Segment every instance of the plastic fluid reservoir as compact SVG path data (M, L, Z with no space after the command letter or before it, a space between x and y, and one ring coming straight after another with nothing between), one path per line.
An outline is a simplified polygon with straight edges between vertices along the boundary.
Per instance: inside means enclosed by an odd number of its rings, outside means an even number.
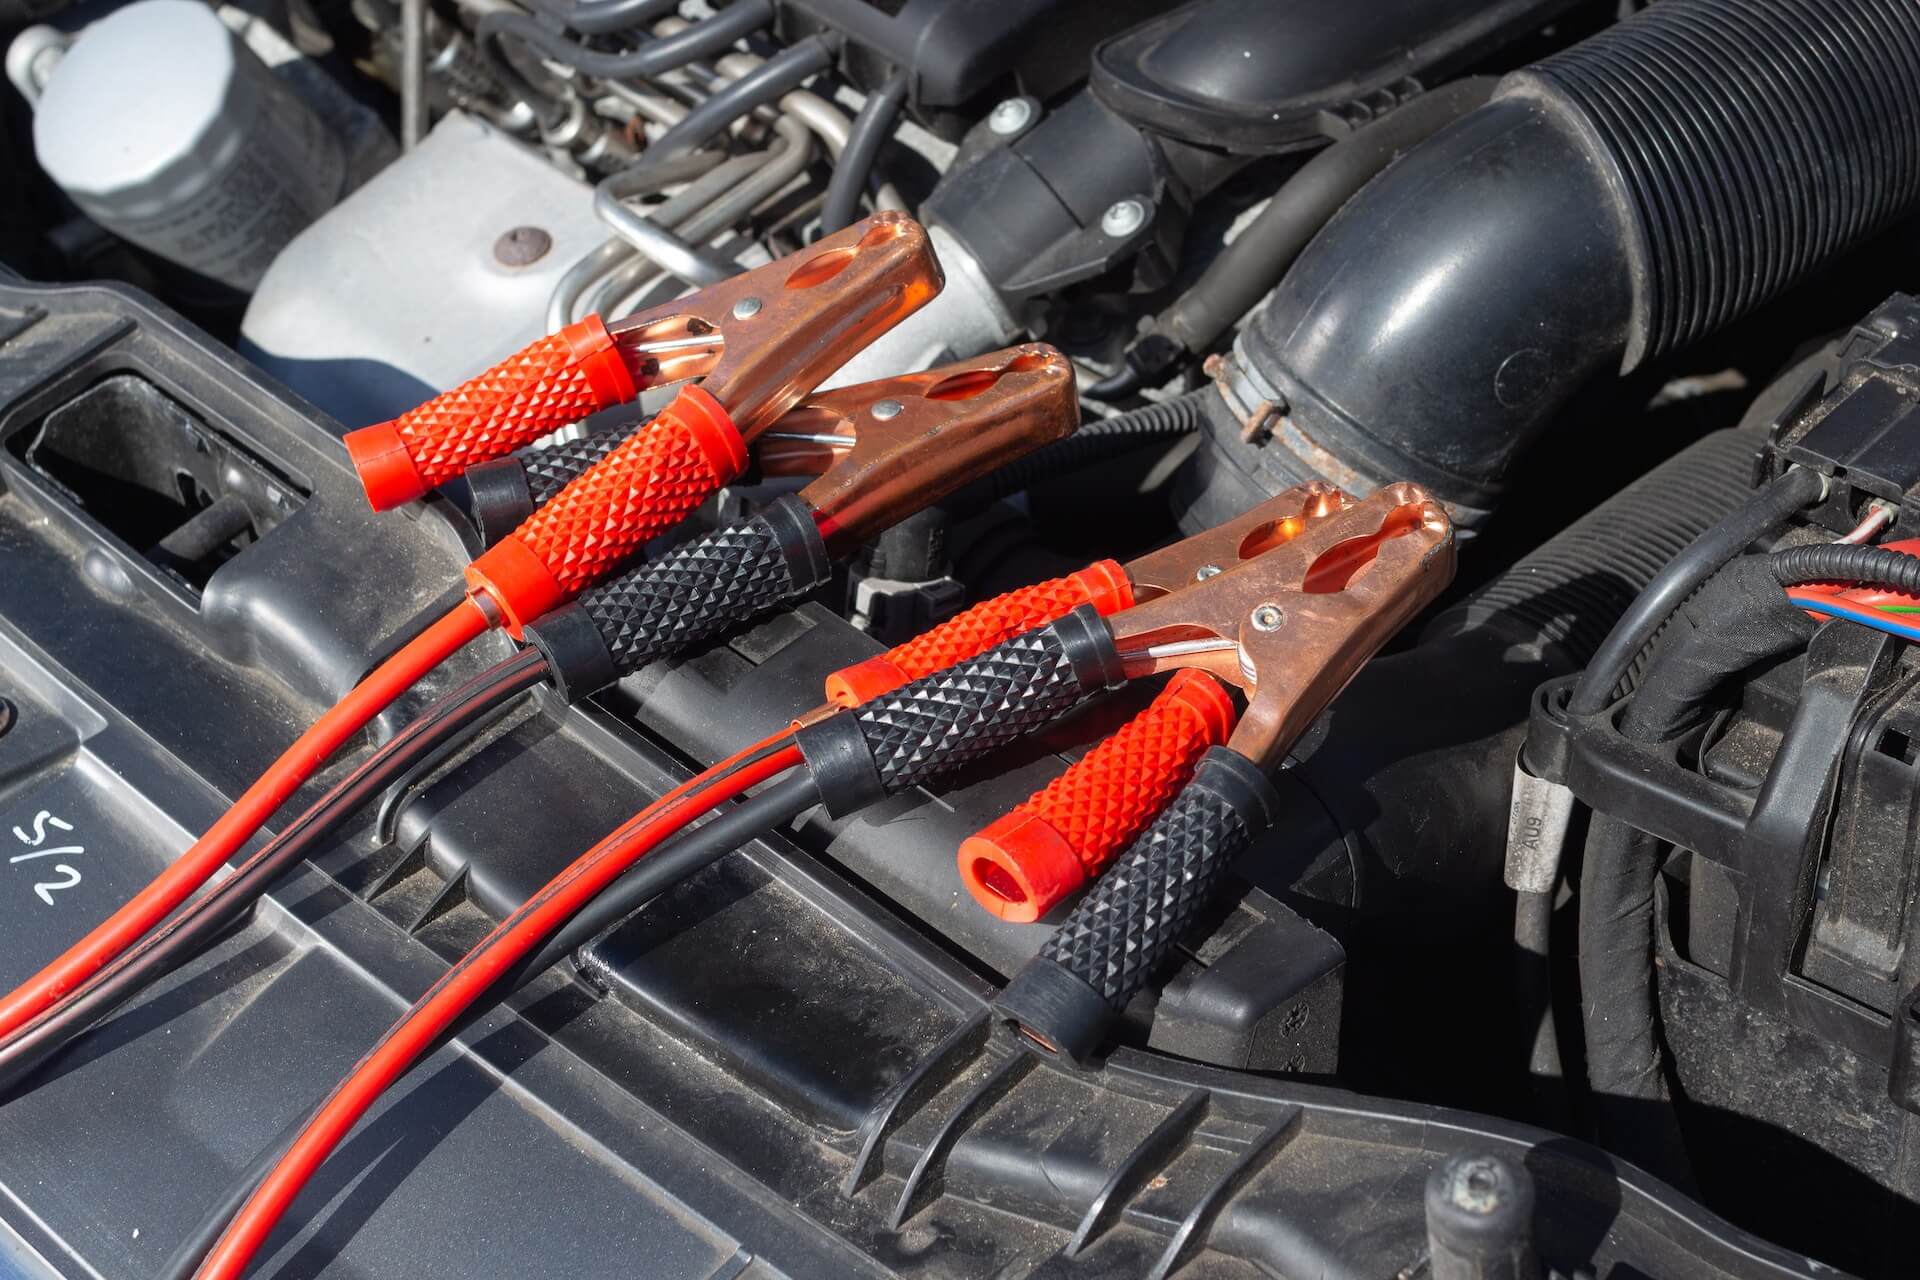
M33 141L41 166L92 219L124 239L223 283L249 291L291 238L334 204L342 192L346 169L341 145L313 112L233 35L208 5L193 0L141 0L88 25L59 63L36 106Z

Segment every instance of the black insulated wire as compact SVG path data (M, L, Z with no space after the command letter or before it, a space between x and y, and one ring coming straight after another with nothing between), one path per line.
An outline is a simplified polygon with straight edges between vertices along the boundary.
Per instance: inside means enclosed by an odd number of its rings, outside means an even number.
M905 72L896 69L879 89L870 94L853 121L844 147L830 179L820 213L820 236L828 235L849 225L857 218L859 200L873 171L880 151L891 135L908 93L910 82Z
M1005 465L964 489L946 504L958 510L976 506L1017 493L1043 481L1067 475L1130 450L1191 434L1204 424L1208 400L1216 394L1210 386L1105 418L1085 420L1074 434L1051 443Z
M818 801L812 780L803 767L654 851L576 914L531 958L509 969L489 993L464 1012L416 1062L424 1061L494 1009L512 993L667 890L739 847L791 823ZM171 1255L157 1280L190 1280L223 1231L307 1123L311 1113L303 1113L254 1158ZM783 737L710 779L709 786L789 745Z

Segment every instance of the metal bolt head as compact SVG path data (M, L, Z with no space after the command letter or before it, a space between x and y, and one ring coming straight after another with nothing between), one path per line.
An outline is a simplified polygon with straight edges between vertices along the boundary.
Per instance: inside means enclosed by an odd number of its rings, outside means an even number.
M1223 572L1221 566L1209 563L1201 566L1195 571L1195 581L1205 581Z
M1280 628L1285 620L1284 612L1278 605L1271 603L1263 603L1251 611L1250 620L1255 629L1262 632L1271 632Z
M545 256L552 248L552 236L540 227L524 225L512 228L498 237L493 246L493 254L497 263L508 268L522 268L533 264Z
M1022 98L1011 98L998 103L988 117L989 130L999 136L1008 136L1019 133L1029 125L1035 115L1032 102Z
M885 399L875 403L871 409L872 416L878 421L888 421L898 416L903 410L903 406L900 401L892 399Z
M1128 198L1116 202L1103 213L1100 226L1103 232L1110 237L1121 238L1134 234L1145 223L1147 216L1146 206L1140 200Z
M737 301L732 308L732 315L737 320L746 320L759 313L764 305L758 297L745 297Z

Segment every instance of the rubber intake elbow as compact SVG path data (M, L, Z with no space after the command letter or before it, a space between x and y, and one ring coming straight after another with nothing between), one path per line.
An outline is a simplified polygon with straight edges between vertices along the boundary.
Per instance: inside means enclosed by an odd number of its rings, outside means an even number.
M1234 363L1248 404L1271 403L1270 437L1252 446L1216 430L1215 446L1261 489L1322 477L1361 493L1392 479L1413 480L1443 497L1458 520L1471 525L1493 509L1512 461L1596 375L1626 373L1722 328L1920 205L1920 7L1900 0L1670 0L1504 80L1494 100L1415 149L1354 198L1310 245L1243 334Z

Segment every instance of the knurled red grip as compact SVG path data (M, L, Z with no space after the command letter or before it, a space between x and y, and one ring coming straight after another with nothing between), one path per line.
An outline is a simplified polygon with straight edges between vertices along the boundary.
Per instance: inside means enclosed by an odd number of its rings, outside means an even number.
M1273 822L1279 802L1271 784L1252 762L1223 746L1208 750L1190 782L1142 835L1111 865L1034 958L1009 983L996 1002L996 1009L1044 1047L1083 1062L1100 1044L1113 1018L1154 976L1226 880L1234 858Z
M883 693L980 654L1012 638L1061 617L1080 605L1090 605L1103 616L1132 606L1132 583L1120 564L1105 559L1065 577L1045 581L986 600L893 649L828 676L825 696L837 707L855 707Z
M381 511L418 497L478 463L501 456L603 408L634 398L635 383L599 317L591 317L535 342L481 374L390 421L347 433L345 444L373 507Z
M491 598L503 615L503 623L517 639L526 623L581 591L651 540L677 524L712 493L739 474L746 464L746 448L723 407L699 386L687 386L644 430L638 431L529 517L514 533L478 556L465 573L471 591Z
M1103 869L1189 781L1204 751L1225 741L1236 719L1232 698L1216 678L1190 669L1177 674L1147 708L1040 791L961 845L957 855L961 879L980 906L999 918L1021 923L1036 921Z

